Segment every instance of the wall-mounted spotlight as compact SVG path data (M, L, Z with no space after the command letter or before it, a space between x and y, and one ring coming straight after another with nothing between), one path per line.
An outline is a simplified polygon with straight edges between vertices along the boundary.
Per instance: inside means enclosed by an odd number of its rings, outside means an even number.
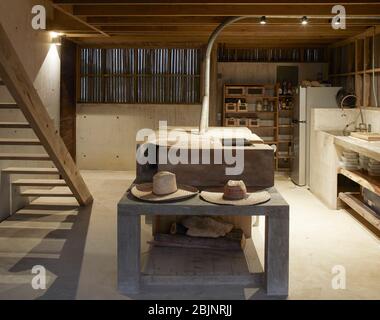
M62 33L58 33L58 32L51 31L50 33L51 39L51 43L59 46L61 45L61 38L63 35Z
M301 24L303 25L307 25L308 24L308 20L307 16L303 16L301 20Z
M263 15L260 19L260 24L265 25L267 23L265 15L264 17Z

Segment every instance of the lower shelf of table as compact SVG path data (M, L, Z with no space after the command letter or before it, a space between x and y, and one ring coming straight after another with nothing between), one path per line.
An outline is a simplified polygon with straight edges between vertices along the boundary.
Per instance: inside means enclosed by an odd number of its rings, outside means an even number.
M142 284L150 285L247 285L262 286L264 277L263 270L255 248L251 239L248 239L244 250L225 250L182 248L161 247L151 246L142 256L142 261L141 278Z

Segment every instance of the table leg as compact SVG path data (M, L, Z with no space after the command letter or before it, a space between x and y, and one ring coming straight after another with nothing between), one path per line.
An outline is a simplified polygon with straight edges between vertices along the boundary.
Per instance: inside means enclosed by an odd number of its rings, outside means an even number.
M283 209L283 212L277 216L266 216L265 229L265 278L267 294L270 295L275 295L288 296L289 259L289 207Z
M118 212L118 227L117 225L118 233L117 237L118 253L118 288L120 292L127 293L138 293L140 288L140 269L141 241L140 237L141 233L141 219L140 215L129 215L122 212Z

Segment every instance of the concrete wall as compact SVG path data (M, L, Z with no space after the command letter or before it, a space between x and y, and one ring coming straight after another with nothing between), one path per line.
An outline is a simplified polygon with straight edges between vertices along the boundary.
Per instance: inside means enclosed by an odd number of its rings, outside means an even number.
M36 31L32 29L31 24L32 15L31 10L34 4L46 5L48 17L51 12L48 1L15 0L7 1L0 1L0 21L17 52L27 73L32 81L49 113L58 128L60 103L59 99L60 93L60 58L58 48L54 45L50 44L51 38L49 33L45 31ZM31 138L35 137L33 131L24 129L19 130L5 129L0 129L0 138ZM0 146L0 152L38 153L43 152L42 147ZM26 121L20 110L0 110L0 121ZM11 166L28 166L26 167L46 166L47 162L16 161L0 161L0 169ZM0 89L0 102L14 102L6 88L2 86Z
M77 109L77 163L80 169L127 170L135 170L135 142L136 132L142 128L156 129L160 120L168 120L168 125L185 126L197 126L200 115L200 106L193 105L103 105L78 104ZM217 95L220 107L216 108L209 107L211 112L221 112L221 102L223 91L221 83L225 82L258 83L274 83L276 79L276 72L277 64L273 63L258 64L254 63L218 63L218 70L223 76L218 82ZM327 64L299 64L299 79L315 79L319 72L327 76ZM216 116L210 114L210 119ZM294 64L279 64L283 65L296 65Z
M135 170L135 163L136 135L137 131L144 128L158 129L159 120L166 120L169 126L197 126L199 121L200 113L200 105L161 105L95 104L77 104L77 135L76 139L77 149L77 163L80 169L123 170Z

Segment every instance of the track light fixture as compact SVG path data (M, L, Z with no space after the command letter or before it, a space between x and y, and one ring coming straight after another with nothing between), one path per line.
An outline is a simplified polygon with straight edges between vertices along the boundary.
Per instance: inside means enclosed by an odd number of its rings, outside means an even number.
M264 16L263 15L260 19L260 24L264 25L268 22L266 22L266 17Z
M308 20L307 16L303 16L301 20L301 24L303 25L307 25L308 24Z

